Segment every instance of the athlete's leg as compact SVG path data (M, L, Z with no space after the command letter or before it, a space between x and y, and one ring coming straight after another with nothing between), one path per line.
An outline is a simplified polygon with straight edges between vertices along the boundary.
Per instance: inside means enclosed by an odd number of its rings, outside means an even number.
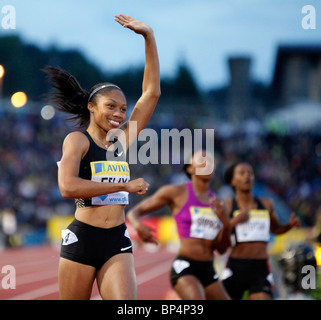
M174 289L181 299L186 300L205 300L205 294L204 289L201 283L195 276L191 275L187 275L183 276L178 279Z
M249 295L248 299L251 300L272 300L272 299L271 295L265 292L256 292L258 293L253 293Z
M268 266L267 262L257 268L256 273L250 278L249 295L248 299L251 300L272 300L273 298L273 282L274 284L273 276L268 267Z
M88 300L90 299L93 283L95 278L96 270L94 267L88 265L82 264L69 260L60 257L58 275L60 300Z
M97 283L102 299L107 300L137 300L137 286L134 262L133 254L129 253L121 253L123 254L118 254L109 259L97 273Z
M221 281L220 280L215 282L214 282L206 287L205 289L206 299L209 300L230 300L230 298Z

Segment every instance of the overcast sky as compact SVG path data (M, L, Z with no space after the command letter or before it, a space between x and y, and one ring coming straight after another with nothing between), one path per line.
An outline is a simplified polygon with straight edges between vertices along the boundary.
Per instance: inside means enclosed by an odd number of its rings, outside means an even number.
M180 60L184 60L190 67L199 85L205 88L220 86L228 81L227 57L238 55L250 55L253 59L252 70L253 76L262 81L269 82L273 73L278 44L321 43L321 0L175 0L17 0L0 0L0 9L5 5L13 5L16 10L16 30L4 30L0 25L0 35L19 34L27 41L45 47L52 45L62 48L79 48L91 61L104 70L115 71L144 62L144 50L142 37L122 28L114 19L114 14L123 13L148 23L153 27L158 43L162 77L173 75ZM313 5L316 10L316 30L303 30L301 23L304 16L301 11L304 5Z

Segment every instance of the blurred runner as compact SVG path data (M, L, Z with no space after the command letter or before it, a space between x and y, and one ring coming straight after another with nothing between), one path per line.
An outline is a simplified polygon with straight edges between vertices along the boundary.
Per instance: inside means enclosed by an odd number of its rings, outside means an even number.
M232 186L235 192L235 197L231 199L227 199L226 205L227 209L230 213L232 233L234 237L234 241L227 265L221 276L224 285L230 296L234 299L241 299L247 289L249 293L249 299L254 300L269 300L273 298L272 289L272 275L268 261L267 245L270 238L270 232L277 234L285 233L294 227L299 227L301 224L300 220L292 213L288 224L282 226L279 222L274 207L273 199L267 198L261 198L253 196L254 174L251 164L239 162L228 168L225 174L226 182Z
M214 160L211 156L202 151L198 151L194 155L190 164L184 167L186 173L191 180L185 184L177 185L167 185L162 187L153 195L147 198L128 212L127 217L143 241L147 242L158 243L150 228L141 223L139 217L168 205L176 221L180 242L180 246L177 258L173 262L170 276L172 286L181 299L192 300L210 299L225 300L229 298L213 266L214 249L223 254L230 245L230 234L229 221L222 201L215 200L215 196L210 189L210 183L214 173L212 169L210 174L204 175L197 174L197 169L203 166L213 166Z

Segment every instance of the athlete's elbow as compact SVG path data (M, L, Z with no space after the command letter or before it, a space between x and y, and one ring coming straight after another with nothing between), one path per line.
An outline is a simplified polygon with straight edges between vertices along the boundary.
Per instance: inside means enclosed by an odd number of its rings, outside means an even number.
M74 198L74 197L71 191L66 188L62 187L59 187L61 195L63 198L68 199Z
M225 254L228 248L228 246L224 247L219 247L217 248L217 252L221 255Z
M217 249L218 253L222 255L222 254L226 253L228 249L231 245L231 241L228 240L226 241L225 242L218 245L216 249Z
M146 97L152 101L153 101L157 102L159 99L161 95L161 91L160 87L154 87L156 88L151 88L147 89L144 93Z
M157 88L154 93L155 98L158 100L161 96L161 89L159 88Z
M64 180L59 182L59 189L61 194L63 198L68 199L77 198L77 190L72 183L67 180Z

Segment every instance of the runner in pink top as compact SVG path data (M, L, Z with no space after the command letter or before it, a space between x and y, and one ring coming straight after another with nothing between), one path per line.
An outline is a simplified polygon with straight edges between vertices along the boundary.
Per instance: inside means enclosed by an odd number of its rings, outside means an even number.
M198 151L192 157L191 164L185 165L184 168L191 181L180 185L167 185L161 188L153 195L143 201L128 212L127 217L143 241L157 243L151 229L141 223L139 217L150 212L157 210L166 205L169 206L176 222L180 243L178 254L172 265L170 276L172 286L181 299L200 300L204 299L213 300L225 300L229 298L213 266L214 249L223 254L230 245L230 231L229 220L222 201L216 200L213 193L210 189L210 182L214 175L214 159L203 151ZM206 168L212 166L212 170L202 174L200 172L202 168Z
M194 193L193 186L192 182L187 182L186 185L188 192L188 198L185 204L178 213L174 216L177 226L178 234L180 238L198 238L203 239L214 240L217 236L222 227L222 223L213 211L211 204L201 202ZM214 196L213 192L209 189L209 198L214 200Z

